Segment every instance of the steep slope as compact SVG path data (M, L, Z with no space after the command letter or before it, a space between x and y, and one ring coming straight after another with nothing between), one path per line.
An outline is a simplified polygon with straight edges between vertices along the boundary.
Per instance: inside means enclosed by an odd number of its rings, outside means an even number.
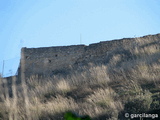
M80 116L89 115L92 120L116 120L140 119L140 115L144 119L155 119L159 120L160 114L160 34L155 35L150 35L138 38L127 38L120 40L109 41L92 44L88 46L81 45L79 46L52 47L46 48L23 48L22 56L23 56L21 68L24 68L24 76L18 80L23 82L20 84L16 84L15 77L6 80L1 78L0 89L0 108L1 106L0 115L0 119L7 119L11 118L24 119L45 120L49 119L54 120L64 120L64 116L66 112L70 111ZM30 66L35 65L34 68Z

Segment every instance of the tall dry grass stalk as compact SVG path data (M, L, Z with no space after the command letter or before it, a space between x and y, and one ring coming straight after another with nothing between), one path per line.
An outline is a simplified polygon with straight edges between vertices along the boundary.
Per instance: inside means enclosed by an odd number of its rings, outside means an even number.
M12 106L13 110L12 108L13 114L14 115L12 115L14 120L17 120L18 119L17 110L18 110L17 105L17 100L18 100L17 96L16 83L16 78L14 75L12 78L12 89L13 93L12 91L13 95L13 101Z
M93 66L89 68L84 67L82 72L76 72L76 71L73 73L72 74L69 78L66 79L67 82L69 82L70 86L75 87L73 86L88 85L97 85L95 84L103 85L103 84L107 85L107 84L110 80L107 69L107 66L103 65L99 66L94 65L96 66Z
M18 110L17 105L17 95L16 91L17 93L16 86L16 82L15 84L16 80L16 78L14 75L11 80L12 80L12 86L11 84L12 94L12 99L9 95L9 87L7 83L7 80L5 79L3 79L4 83L3 81L4 85L5 92L4 96L5 94L4 101L5 105L7 109L8 115L9 113L8 118L10 120L17 120L18 119L17 110Z
M12 115L12 108L11 110L12 106L10 105L12 105L11 101L9 97L9 91L7 81L6 79L3 79L4 89L4 102L7 109L9 115L8 116L9 120L13 120Z
M61 91L63 92L67 92L71 90L71 88L68 82L64 79L60 80L56 85L56 88Z
M25 62L24 49L22 49L21 56L21 81L23 92L24 97L23 95L24 99L25 105L26 115L26 116L28 120L32 120L31 119L30 115L31 117L30 113L31 114L29 109L30 101L29 103L28 92L28 88L26 84L25 75Z
M118 97L118 95L110 88L106 88L108 89L99 89L95 91L94 92L93 94L87 97L87 101L92 102L90 103L94 103L98 105L106 106L108 109L108 110L111 109L115 110L119 110L119 111L123 109L122 102L121 104L120 100L115 101L114 99Z

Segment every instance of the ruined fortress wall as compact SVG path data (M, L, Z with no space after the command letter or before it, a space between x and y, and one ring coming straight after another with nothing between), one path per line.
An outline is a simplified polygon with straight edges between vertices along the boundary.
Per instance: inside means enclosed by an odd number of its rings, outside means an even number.
M83 56L84 50L85 45L79 45L77 46L71 46L55 47L37 48L22 48L24 49L25 67L25 72L28 77L28 75L37 74L51 74L54 70L67 67L73 64L78 58Z
M128 49L138 44L137 39L133 38L123 38L125 39L110 41L106 41L94 44L90 44L89 46L81 45L64 46L56 47L52 47L32 48L22 48L24 52L25 66L25 72L26 76L29 76L35 74L50 74L54 73L55 70L60 69L64 69L69 67L79 62L92 60L93 61L97 59L103 59L104 56L108 56L106 55L111 51L123 49ZM156 40L160 40L160 34L156 34L158 35L148 36L146 36L139 38L144 41L150 40L148 41Z

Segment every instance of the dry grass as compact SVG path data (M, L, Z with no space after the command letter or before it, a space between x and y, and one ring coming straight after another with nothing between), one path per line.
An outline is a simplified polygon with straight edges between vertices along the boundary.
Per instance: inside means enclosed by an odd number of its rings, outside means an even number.
M129 80L126 72L122 69L116 71L120 75L113 74L116 79L112 80L108 76L107 66L95 66L79 74L76 73L65 79L60 77L48 78L41 78L37 76L33 76L29 79L27 85L31 88L26 90L29 98L28 109L30 112L30 119L38 120L39 119L53 119L58 117L55 115L59 115L59 118L63 118L63 113L66 111L71 110L79 114L83 115L87 114L96 119L96 116L100 116L105 113L105 117L111 116L112 117L117 117L119 112L123 111L125 102L138 96L141 96L141 99L149 99L145 96L141 95L144 91L141 86L142 82L137 80L143 79L147 84L149 79L149 82L153 82L154 84L159 85L158 80L154 81L155 76L149 72L151 67L155 70L158 70L157 65L148 66L144 63L134 68L137 68L131 71ZM15 78L13 78L12 91L13 89L13 98L9 97L8 87L6 85L6 79L3 80L4 88L4 96L3 98L4 104L0 104L5 106L5 110L0 112L4 117L8 116L8 119L23 119L28 115L26 114L25 102L24 94L17 90L21 90L20 87L23 89L24 86L15 86ZM74 92L79 89L81 89L82 94L78 93ZM73 96L79 94L79 96L75 99ZM71 97L67 95L72 92ZM9 114L4 115L5 111ZM89 93L86 96L85 93Z
M118 110L119 111L123 109L123 107L120 100L117 100L118 96L111 88L106 88L108 89L99 89L93 92L95 93L91 95L86 98L88 102L89 101L91 103L97 104L99 106L103 106L103 107L105 106L108 111L112 110L114 111Z
M69 84L66 80L63 79L63 80L58 81L58 83L56 85L57 90L64 92L68 92L72 89L71 88Z
M17 78L13 77L12 80L12 85L9 86L6 79L1 78L0 83L0 108L4 107L0 111L0 119L19 120L38 120L53 119L51 120L63 119L63 115L66 111L70 110L82 115L89 114L93 120L100 119L117 119L120 112L127 110L125 107L127 103L128 106L132 108L129 103L134 103L134 100L138 100L142 102L143 106L143 100L148 100L144 105L148 103L153 106L153 104L157 108L160 96L158 96L160 92L160 57L158 45L152 44L156 41L143 41L136 39L135 42L135 46L129 50L133 58L127 61L122 61L121 62L122 58L121 54L117 54L111 58L110 64L106 64L96 65L92 64L88 67L84 66L81 72L75 71L71 74L66 77L59 76L47 77L41 77L37 75L30 76L30 78L26 80L24 73L21 75L22 79L21 78L22 84L18 85L15 83ZM9 94L12 89L12 96ZM150 109L152 107L146 106Z

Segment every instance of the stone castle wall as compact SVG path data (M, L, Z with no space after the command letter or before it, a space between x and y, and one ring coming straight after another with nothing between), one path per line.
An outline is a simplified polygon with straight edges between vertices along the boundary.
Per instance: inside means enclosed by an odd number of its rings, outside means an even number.
M110 52L118 49L121 50L125 50L135 46L137 43L138 45L137 39L133 38L126 38L119 40L107 41L94 44L90 44L89 46L81 45L64 46L54 47L31 48L22 48L24 56L25 64L25 72L26 76L29 76L35 74L39 74L44 75L48 74L49 75L54 74L56 70L61 69L66 69L77 64L85 63L84 62L84 61L88 62L89 61L99 61L103 59L107 59L106 57ZM160 40L160 34L156 34L158 35L153 35L145 36L138 39L145 41L149 40Z

